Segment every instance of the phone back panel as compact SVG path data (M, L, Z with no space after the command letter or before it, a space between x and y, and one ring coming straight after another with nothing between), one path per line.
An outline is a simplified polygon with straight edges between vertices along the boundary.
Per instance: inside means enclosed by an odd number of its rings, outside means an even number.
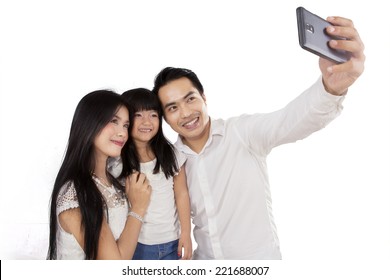
M308 11L302 7L296 9L297 14L297 18L299 39L299 43L302 48L322 57L329 59L335 62L340 63L346 62L349 58L349 54L345 51L337 50L330 48L328 44L329 40L334 39L340 39L328 35L325 30L327 26L331 25L330 23L316 15Z

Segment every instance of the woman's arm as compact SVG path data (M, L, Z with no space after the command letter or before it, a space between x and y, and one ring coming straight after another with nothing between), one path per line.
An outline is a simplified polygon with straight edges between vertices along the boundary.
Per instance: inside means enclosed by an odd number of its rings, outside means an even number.
M108 224L105 217L103 220L99 241L97 259L123 259L128 260L132 258L137 244L139 234L142 224L142 222L132 216L128 216L124 229L119 239L116 241ZM129 200L132 207L131 211L143 217L145 215L150 198L151 189L144 174L134 173L126 179L126 191ZM62 212L59 216L59 220L62 227L65 231L74 235L80 246L84 249L84 231L81 225L81 213L79 207Z

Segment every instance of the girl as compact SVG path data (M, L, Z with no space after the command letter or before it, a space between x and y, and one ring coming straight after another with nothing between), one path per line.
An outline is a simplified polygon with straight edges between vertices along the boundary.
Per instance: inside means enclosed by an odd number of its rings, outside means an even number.
M124 153L128 154L127 147L129 120L128 108L119 94L105 90L98 90L90 93L83 97L76 108L71 127L67 150L63 162L56 179L51 199L49 248L48 253L48 259L131 259L136 246L143 216L149 203L151 190L145 175L137 173L129 175L126 179L126 187L121 186L115 178L106 171L106 165L108 157L117 157ZM127 206L131 203L132 209Z
M162 260L175 259L191 259L192 251L189 198L187 189L183 158L176 158L174 147L164 136L162 128L162 112L158 98L151 91L141 88L125 91L122 95L129 103L130 127L129 151L124 158L121 176L125 176L135 171L145 173L153 189L151 199L139 237L137 247L133 259L158 259ZM118 163L113 171L119 167Z

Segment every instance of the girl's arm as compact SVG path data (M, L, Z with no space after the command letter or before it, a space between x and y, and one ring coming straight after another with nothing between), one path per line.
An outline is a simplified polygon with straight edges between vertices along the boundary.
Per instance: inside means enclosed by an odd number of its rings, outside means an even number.
M173 178L174 184L174 190L176 205L178 212L181 228L181 235L179 241L178 251L178 255L183 259L192 259L192 247L191 234L190 203L188 190L186 180L185 168L184 164L178 174Z

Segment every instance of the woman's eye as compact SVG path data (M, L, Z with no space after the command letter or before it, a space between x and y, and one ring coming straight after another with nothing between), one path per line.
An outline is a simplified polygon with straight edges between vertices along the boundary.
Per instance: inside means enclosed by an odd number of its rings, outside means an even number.
M118 120L115 118L111 120L111 123L118 124Z

